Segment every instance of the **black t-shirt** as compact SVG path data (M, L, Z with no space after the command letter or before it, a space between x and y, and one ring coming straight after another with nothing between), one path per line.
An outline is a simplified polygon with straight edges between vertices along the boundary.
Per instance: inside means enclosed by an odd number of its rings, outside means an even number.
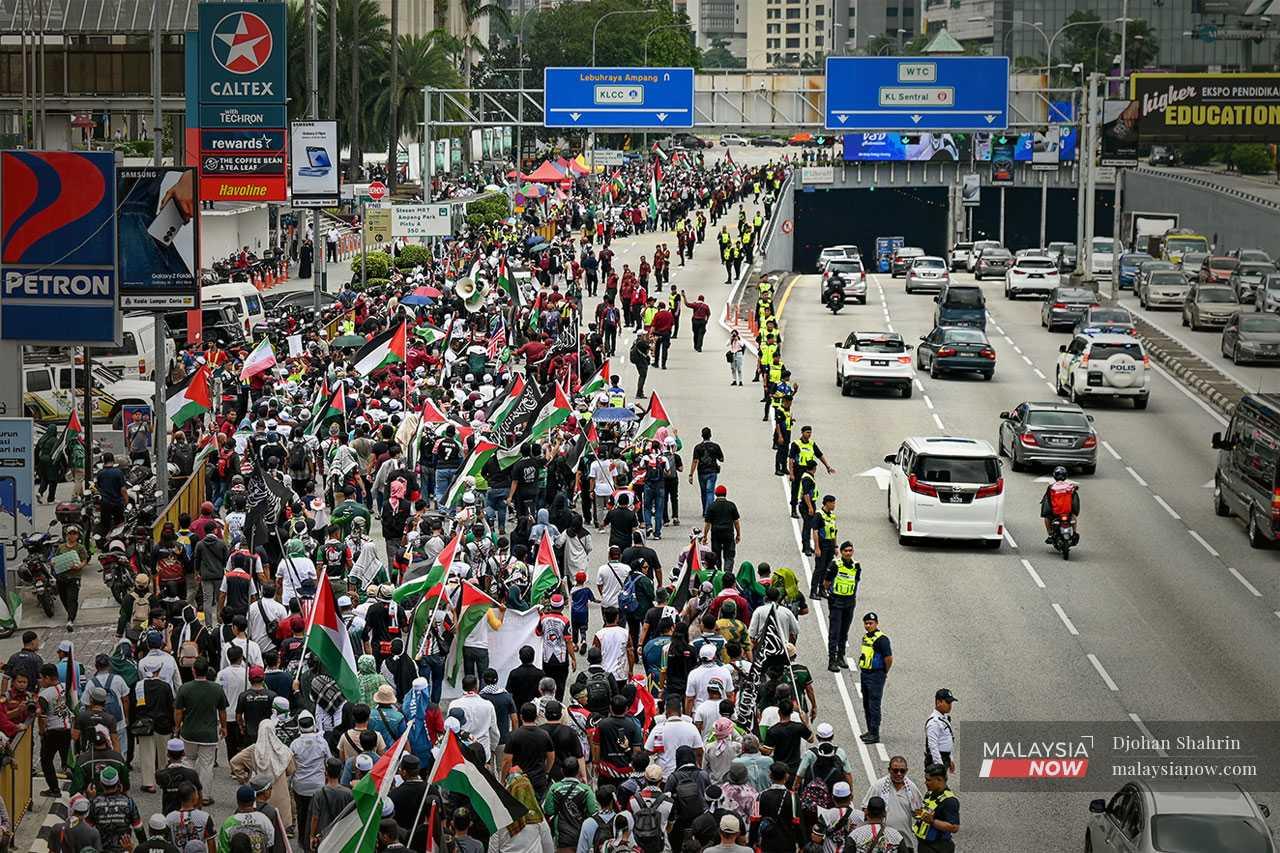
M704 517L706 522L711 530L724 532L731 531L735 522L740 518L736 504L726 498L718 497L708 505Z
M245 718L245 733L254 733L255 739L259 725L272 716L272 703L277 694L265 688L250 688L239 695L235 711L237 716L243 714Z
M634 718L622 717L611 715L602 719L598 725L598 734L601 758L616 764L630 765L632 749L643 744L643 739L636 740L636 727Z
M637 515L628 507L615 507L606 514L603 522L610 527L609 545L624 548L628 547L632 539L632 535L638 524Z
M720 464L724 459L723 451L717 442L708 440L699 443L692 449L692 459L696 465L697 474L719 473L720 469Z
M534 458L521 458L509 469L512 482L516 484L518 496L527 500L536 497L542 464L542 460Z
M506 746L506 751L514 764L522 769L536 787L540 787L546 776L546 753L554 751L554 745L548 733L540 727L522 725L511 733Z
M133 828L140 825L140 812L135 802L126 794L105 794L94 798L91 802L88 820L100 833L102 840L102 850L108 853L125 850L125 840Z
M643 545L633 545L623 550L620 558L622 562L634 568L638 568L639 559L644 558L655 572L663 567L657 553L653 548Z
M197 771L193 768L182 765L171 765L158 770L155 776L157 785L162 797L162 812L166 815L180 808L181 802L178 791L181 785L185 783L191 783L197 791L201 790L199 775Z
M772 747L774 760L787 764L793 774L798 770L802 753L802 742L811 736L810 728L802 722L792 720L775 724L769 727L766 737L766 744Z
M34 692L39 690L38 684L39 672L43 662L39 654L33 651L25 649L20 649L11 656L4 668L4 672L12 679L21 674L27 676L28 684L28 690Z
M541 727L549 735L555 751L555 762L553 766L553 778L559 779L563 777L563 773L559 770L564 759L570 757L581 759L583 758L581 741L576 730L572 727L563 723L555 722L548 722Z
M510 693L518 712L524 703L532 701L537 695L538 683L544 676L544 672L533 664L521 664L511 671L506 682L506 688Z

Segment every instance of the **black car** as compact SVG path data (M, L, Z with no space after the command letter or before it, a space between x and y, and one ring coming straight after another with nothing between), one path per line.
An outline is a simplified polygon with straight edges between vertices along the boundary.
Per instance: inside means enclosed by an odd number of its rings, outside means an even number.
M245 336L242 325L233 309L226 304L209 303L201 308L201 340L205 342L215 342L223 349L239 347L245 345ZM181 346L187 345L188 337L188 312L184 311L165 312L164 318L170 338Z
M1231 359L1233 363L1255 362L1280 363L1280 316L1267 313L1240 312L1232 315L1223 330L1220 346L1222 354Z
M1013 263L1013 256L1007 249L997 248L995 249L985 249L981 254L975 264L974 271L975 279L980 281L984 278L993 276L1002 278L1006 275L1009 268Z
M1072 244L1059 248L1056 254L1056 262L1060 272L1072 272L1076 269L1078 256L1078 247Z
M998 438L998 453L1009 457L1014 472L1036 465L1059 465L1079 468L1083 473L1091 475L1096 472L1098 439L1090 416L1077 404L1058 401L1045 402L1025 402L1009 411L1000 413L1001 421Z
M931 377L938 378L948 372L975 372L981 374L984 380L991 380L996 364L996 353L983 330L970 327L936 327L927 335L920 338L921 342L917 349L917 368L923 370L928 369Z
M1083 319L1090 308L1097 306L1097 296L1090 288L1067 286L1060 286L1053 291L1043 304L1041 314L1041 326L1051 331L1063 327L1072 328Z
M1244 519L1250 546L1264 548L1280 539L1280 516L1274 512L1276 495L1280 490L1280 471L1278 467L1280 440L1280 393L1245 394L1237 404L1225 433L1217 432L1212 435L1212 447L1219 451L1213 489L1214 512L1221 517L1235 516Z
M785 147L787 143L786 140L776 137L766 135L762 135L751 138L750 145L757 147Z

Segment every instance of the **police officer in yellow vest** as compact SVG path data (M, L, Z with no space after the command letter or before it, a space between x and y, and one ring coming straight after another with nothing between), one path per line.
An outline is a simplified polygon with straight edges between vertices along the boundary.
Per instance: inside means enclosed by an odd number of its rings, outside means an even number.
M854 559L854 546L847 540L841 543L839 556L834 563L834 570L828 591L829 625L828 637L829 671L838 672L843 668L848 668L846 657L847 640L855 612L857 595L862 566Z
M758 232L763 226L764 221L762 215L758 212L754 215L753 224L754 229Z
M752 263L754 254L753 241L753 230L749 227L743 231L740 239L746 259L747 263Z
M721 257L726 270L726 284L732 283L733 269L733 247L731 242L721 241ZM722 234L722 236L727 236L727 234Z
M958 798L947 786L947 768L941 764L927 766L925 773L926 793L921 808L915 812L911 830L915 834L918 853L953 853L955 846L952 836L960 830L960 806Z
M834 560L836 549L836 538L838 534L835 506L836 502L835 496L828 494L823 497L821 508L810 520L809 525L815 553L814 570L811 581L810 598L825 598L825 582L828 576L829 568Z
M733 278L736 279L741 275L741 269L743 252L740 245L734 244L731 248L731 256L733 267Z
M778 345L776 337L772 335L767 335L759 346L758 367L754 381L759 381L763 378L768 383L769 369L778 358ZM769 391L767 385L764 399L768 399Z
M780 404L774 408L774 429L773 440L775 451L775 475L780 476L785 473L785 469L787 449L791 442L793 426L793 416L791 412L791 398L783 398Z
M869 611L863 616L864 635L861 639L858 664L864 714L868 730L860 738L864 743L871 744L879 742L879 732L881 720L881 703L887 675L893 664L892 646L888 637L879 628L878 614Z
M835 470L827 461L820 448L813 439L812 425L804 425L799 436L792 441L789 453L789 472L791 480L791 494L790 498L791 518L798 518L798 502L800 487L800 477L807 463L814 460L821 462L828 474L835 474Z

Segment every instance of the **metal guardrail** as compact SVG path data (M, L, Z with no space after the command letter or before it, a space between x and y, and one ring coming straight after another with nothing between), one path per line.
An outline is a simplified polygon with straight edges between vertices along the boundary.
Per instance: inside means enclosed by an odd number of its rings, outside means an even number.
M1226 195L1272 210L1280 210L1280 201L1268 199L1241 189L1224 185L1207 178L1203 178L1187 174L1170 172L1146 166L1140 166L1133 169L1137 173L1176 181L1207 189Z
M175 529L180 529L179 516L185 512L193 519L199 516L201 505L206 498L206 460L214 453L213 446L207 446L194 458L193 471L157 518L152 531L153 541L159 541L165 523L172 523Z
M9 758L0 769L0 796L10 817L10 825L15 828L30 808L32 801L32 792L34 751L33 747L34 731L32 723L27 723L9 743Z

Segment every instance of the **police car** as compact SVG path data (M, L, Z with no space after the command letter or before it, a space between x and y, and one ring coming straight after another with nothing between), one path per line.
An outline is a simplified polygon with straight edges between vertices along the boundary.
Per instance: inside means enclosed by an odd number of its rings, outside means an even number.
M843 342L835 341L835 382L844 396L849 396L859 389L869 387L883 387L898 390L905 399L911 397L914 372L910 351L912 347L904 342L902 336L896 333L875 331L854 331Z
M1135 409L1146 409L1149 401L1151 375L1149 358L1140 340L1127 334L1076 334L1070 344L1061 346L1055 376L1055 384L1058 394L1082 405L1089 399L1104 397L1132 399Z

